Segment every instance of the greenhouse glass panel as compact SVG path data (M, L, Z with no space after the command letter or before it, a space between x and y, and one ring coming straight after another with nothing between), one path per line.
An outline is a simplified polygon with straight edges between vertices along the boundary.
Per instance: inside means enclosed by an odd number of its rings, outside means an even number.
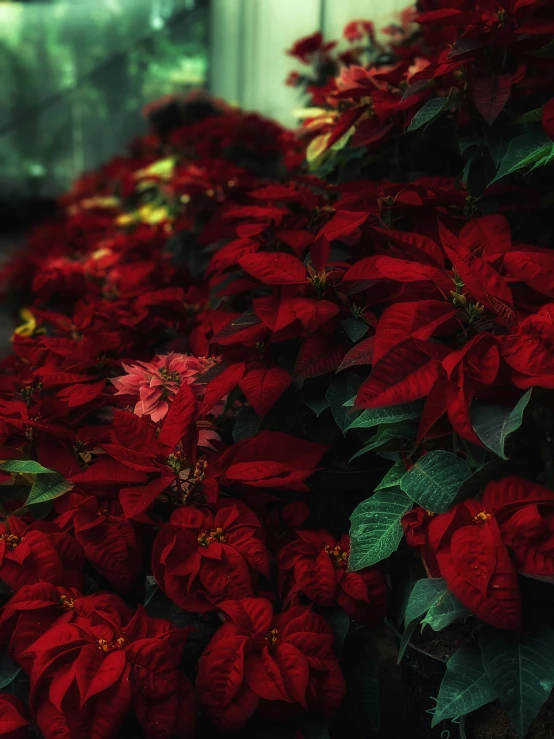
M141 110L144 105L165 94L180 93L207 86L209 6L208 0L53 0L49 2L0 2L0 186L3 199L54 195L64 190L78 174L91 169L126 147L132 138L146 130Z

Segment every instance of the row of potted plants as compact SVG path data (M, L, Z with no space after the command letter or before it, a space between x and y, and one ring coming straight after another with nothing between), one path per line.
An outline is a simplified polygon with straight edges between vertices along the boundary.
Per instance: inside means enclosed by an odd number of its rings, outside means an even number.
M5 591L0 626L4 646L0 733L20 739L31 719L47 737L184 737L231 730L246 736L367 736L379 729L376 667L364 653L365 630L388 618L403 657L414 736L492 736L505 719L493 704L499 701L520 738L547 726L554 660L551 600L553 526L554 257L550 219L554 8L542 0L427 2L389 26L385 43L369 21L354 21L344 29L345 50L317 34L300 40L289 52L305 65L287 81L301 89L308 105L302 130L294 133L201 95L161 101L147 111L152 131L99 171L82 177L62 200L63 216L33 232L26 250L3 270L24 320L14 334L12 354L2 361L0 415L2 433L0 575Z

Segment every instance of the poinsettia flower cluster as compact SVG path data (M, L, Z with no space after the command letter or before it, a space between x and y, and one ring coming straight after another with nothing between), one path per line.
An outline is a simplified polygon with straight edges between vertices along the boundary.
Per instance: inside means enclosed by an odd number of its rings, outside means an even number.
M386 615L388 579L381 563L403 538L420 553L428 576L443 579L451 593L479 620L507 630L522 627L524 607L518 575L551 579L552 436L547 400L535 415L537 442L523 444L526 467L519 477L502 467L529 400L554 389L554 268L543 166L552 158L551 56L535 54L552 28L550 4L525 0L500 10L495 3L455 2L438 11L421 2L417 25L410 11L381 39L370 21L356 19L344 31L350 49L340 56L318 33L300 41L288 52L318 72L309 90L324 114L311 118L300 136L202 95L167 99L147 111L153 131L96 172L84 175L60 202L60 217L32 233L27 248L3 269L23 309L10 354L0 362L0 580L8 591L0 617L0 638L30 682L29 706L0 695L0 714L16 738L33 721L45 736L110 737L137 720L146 737L193 737L197 696L210 731L239 731L251 718L295 720L306 713L333 718L347 690L330 616L339 608L359 627L377 626ZM520 123L510 107L530 98L543 104L529 118L542 143L526 183L504 163ZM462 137L447 157L410 148L410 133L433 123ZM185 622L211 631L190 665ZM359 492L376 511L347 532ZM461 140L476 120L487 127L482 139ZM434 476L421 470L445 454L450 464ZM494 422L475 423L482 405L494 407ZM477 177L490 159L502 176Z

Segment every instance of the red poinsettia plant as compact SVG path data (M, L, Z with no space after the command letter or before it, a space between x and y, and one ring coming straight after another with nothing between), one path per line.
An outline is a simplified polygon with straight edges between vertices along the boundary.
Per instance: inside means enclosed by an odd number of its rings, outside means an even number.
M420 624L437 631L464 622L476 636L451 657L432 721L438 724L500 699L523 735L553 688L554 634L543 588L554 578L554 414L554 262L549 165L554 153L551 98L553 7L540 0L421 3L380 36L369 20L354 20L344 31L347 51L315 34L296 43L289 54L313 70L291 80L305 87L313 108L300 133L201 96L163 101L146 111L153 131L99 171L83 176L61 200L64 216L32 233L27 248L3 270L23 308L10 355L0 363L0 579L3 589L0 628L6 677L0 697L0 733L21 738L33 722L45 738L190 737L242 731L255 737L277 722L296 739L323 725L332 735L366 736L376 725L369 688L375 671L362 646L365 632L388 616L404 626L402 650ZM402 609L396 563L408 561L404 571L415 573Z

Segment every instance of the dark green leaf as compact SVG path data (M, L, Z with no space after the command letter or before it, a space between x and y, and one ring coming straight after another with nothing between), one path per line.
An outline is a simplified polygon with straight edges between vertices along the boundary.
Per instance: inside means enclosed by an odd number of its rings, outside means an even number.
M470 412L472 425L477 435L485 446L504 460L508 459L505 453L505 445L507 437L521 426L525 409L530 401L532 389L529 389L520 399L514 408L510 409L503 406L480 403L473 403Z
M358 375L350 373L341 373L343 374L331 376L330 386L326 394L326 398L331 410L334 419L343 434L359 413L343 405L346 401L356 395L363 378Z
M444 720L455 718L465 715L495 700L495 692L492 684L484 669L482 655L478 649L469 647L462 647L448 660L446 673L442 681L432 722L433 727Z
M531 724L550 695L554 682L554 631L546 626L532 634L523 634L488 628L481 631L479 640L482 652L484 668L493 686L497 698L513 723L521 739L525 736Z
M440 114L451 106L453 101L453 94L451 93L446 97L439 97L428 100L425 104L414 116L408 128L409 132L414 131L433 122Z
M459 619L463 618L471 614L469 611L447 588L445 584L442 592L433 603L430 607L427 613L420 623L423 629L427 624L435 631L440 631Z
M304 399L304 404L314 412L317 417L318 417L329 407L329 403L326 397L319 400Z
M402 479L401 488L412 500L433 513L442 513L447 511L455 500L461 485L471 475L471 471L465 461L453 453L437 449L421 457Z
M541 128L534 129L512 139L505 156L495 177L490 184L516 171L529 166L539 160L544 158L552 151L554 144L548 137Z
M516 119L510 122L511 125L522 124L527 124L542 121L542 108L536 108L520 116Z
M367 323L361 318L351 317L342 321L342 325L346 333L352 342L355 343L359 341L367 332L369 328Z
M4 652L0 658L0 690L3 690L12 683L19 673L21 669L11 658L7 652Z
M398 488L376 492L373 496L357 506L351 517L351 550L349 560L349 567L350 571L356 571L372 565L386 558L398 548L403 534L401 523L401 518L412 506L412 501Z
M25 504L28 506L47 502L55 499L63 495L68 492L73 488L73 484L65 480L57 473L41 476L36 478L31 488L29 495Z
M260 424L260 420L253 408L250 406L243 407L239 413L232 431L233 439L236 443L241 440L255 436L259 430Z
M55 471L44 467L34 460L8 460L0 464L0 469L8 472L33 474L54 473Z
M401 640L398 653L398 662L400 662L407 646L421 619L434 601L444 590L444 581L441 579L421 579L415 583L410 593L404 616L404 629Z
M145 593L144 606L148 605L158 589L157 582L153 576L146 576L145 585Z
M402 423L390 424L380 426L378 432L366 443L362 449L352 456L350 461L364 454L376 449L387 451L400 451L405 447L407 442L410 443L414 442L417 434L417 425L407 422L400 422Z
M364 410L362 413L348 428L370 428L382 424L395 423L401 421L412 419L419 418L421 414L423 403L408 403L406 404L396 405Z
M350 625L350 618L346 612L341 608L334 608L330 609L321 610L321 614L329 624L333 630L335 636L334 651L340 656L341 656L345 639L349 631Z
M402 460L398 460L387 473L375 489L375 491L386 489L400 485L401 479L406 473L406 463Z

